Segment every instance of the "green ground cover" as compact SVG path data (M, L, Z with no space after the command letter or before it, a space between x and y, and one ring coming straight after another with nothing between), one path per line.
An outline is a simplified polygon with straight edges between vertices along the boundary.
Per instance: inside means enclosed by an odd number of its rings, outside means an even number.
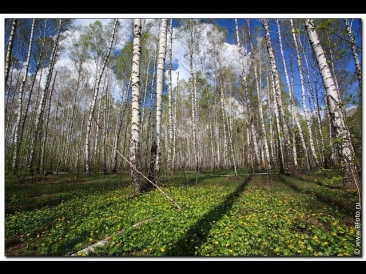
M5 253L6 257L23 256L62 256L176 257L211 256L218 257L236 256L243 257L262 257L269 256L302 257L355 256L356 240L359 232L355 227L355 217L358 199L357 192L342 190L342 178L338 170L322 170L303 173L294 176L273 174L252 175L249 171L239 170L239 176L233 176L233 171L203 172L197 175L193 172L177 172L175 176L162 176L160 189L180 206L180 210L157 189L135 196L127 175L90 176L80 175L63 175L41 176L20 182L13 178L6 178L5 195ZM87 248L94 245L93 250Z

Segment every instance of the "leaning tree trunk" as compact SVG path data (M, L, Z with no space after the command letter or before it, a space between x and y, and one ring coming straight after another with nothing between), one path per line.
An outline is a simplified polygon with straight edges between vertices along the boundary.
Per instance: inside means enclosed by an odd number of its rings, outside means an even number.
M100 83L105 68L111 52L118 21L118 19L115 19L114 27L113 28L111 37L110 44L108 51L103 63L102 68L97 79L97 82L94 90L94 94L92 103L89 115L86 134L85 158L85 170L86 174L90 175L91 174L90 163L90 156L89 158L90 150L90 140L91 124L94 113L96 101L98 95Z
M7 51L6 50L5 67L5 77L4 84L5 82L5 87L7 86L7 82L9 74L10 65L14 39L15 34L17 26L18 20L19 19L13 19L11 32L9 37ZM30 42L29 44L31 45L32 41L34 25L35 19L34 19L32 24L32 28Z
M306 55L304 51L304 49L301 44L301 40L299 40L300 44L301 49L302 48L306 66L308 72L307 74L309 90L310 92L311 98L309 98L309 103L310 105L310 100L312 101L315 108L315 112L320 138L316 136L315 139L317 141L320 139L321 145L321 150L320 157L322 161L322 166L327 169L327 162L325 150L325 145L323 133L321 123L321 118L319 108L319 104L317 98L315 98L314 91L311 85L310 74L310 69ZM313 78L315 90L316 95L318 92L317 79L316 74L314 68L313 69L313 74L314 76ZM315 134L317 134L317 132L315 129Z
M151 158L149 176L149 180L153 182L154 184L158 184L158 179L160 168L161 146L160 148L161 127L162 105L162 94L164 82L164 69L166 53L167 39L167 29L168 19L161 19L161 23L159 37L158 63L157 70L156 88L155 105L155 120L153 121L152 134L151 154Z
M12 167L13 173L17 173L18 163L18 157L20 145L19 139L22 139L21 133L23 133L23 128L21 127L25 125L21 123L23 112L23 101L24 87L27 80L28 72L29 67L32 48L34 28L35 23L35 19L33 19L29 43L28 50L26 65L22 82L21 81L20 88L18 98L18 114L16 123L15 128L15 132L13 141L14 145L13 158ZM16 18L13 21L12 33L9 39L9 44L12 44L14 33L16 26ZM9 60L6 60L7 62L5 66L6 68L6 74L8 73L7 68L8 70L9 63L8 65ZM12 46L8 47L7 57L8 59L8 54ZM7 75L5 75L6 79L7 79ZM5 80L5 84L6 82L7 80Z
M293 107L294 111L293 118L295 124L298 130L299 135L300 139L303 149L305 157L306 162L306 166L309 171L310 169L310 160L308 155L308 151L305 140L300 122L298 117L298 113L295 111L294 106L294 101L293 103L294 97L294 87L293 89L294 82L294 78L292 66L292 56L290 53L290 61L291 81L291 87L288 89L291 91L290 96L291 99L292 97L292 101L291 103Z
M282 44L282 38L280 26L280 23L278 19L276 19L279 39L280 49L284 71L286 82L288 88L290 99L290 107L293 124L297 127L304 152L306 160L306 165L308 170L310 170L310 163L308 155L308 151L304 139L302 129L299 122L294 106L294 100L293 87L290 83L289 77L288 76L287 67L284 55ZM297 166L297 156L296 146L294 142L293 145L294 161L296 168ZM291 59L291 54L290 56L290 61ZM290 68L292 68L293 67L291 65ZM292 69L290 70L292 73Z
M43 122L42 116L43 117L45 105L49 87L51 80L55 63L56 63L56 54L59 42L62 24L62 19L59 19L59 23L58 32L56 36L49 63L50 65L48 72L44 89L42 90L39 107L38 106L37 115L35 129L32 136L31 145L30 144L31 149L28 161L28 165L27 167L30 174L33 174L33 161L36 147L36 143L40 140L39 137L41 130Z
M346 29L352 45L351 45L353 57L355 62L356 69L356 73L359 84L360 96L361 99L362 97L362 70L358 55L357 51L357 47L353 36L352 34L351 27L347 19L344 19L346 25Z
M340 107L342 103L338 98L336 87L329 68L326 57L314 26L312 19L305 19L305 27L308 34L309 41L313 49L317 61L324 85L333 128L337 142L337 147L341 162L341 168L344 175L344 186L346 189L357 188L359 195L360 205L361 203L361 183L359 173L359 169L356 164L354 156L351 149L352 145L350 141L349 132L345 124L344 117Z
M287 158L286 167L289 173L298 173L294 165L294 160L292 150L287 123L283 106L282 99L280 84L280 80L276 64L275 56L271 41L268 23L267 19L261 19L263 25L265 29L265 34L266 44L269 56L270 61L271 73L273 77L273 81L274 87L276 94L276 98L278 109L281 126L282 126L284 141L286 149L286 154Z
M302 103L304 114L304 116L306 124L309 137L310 149L314 160L315 166L318 166L318 158L316 154L313 140L312 131L309 120L308 113L305 100L305 86L303 76L303 65L301 60L300 51L297 43L297 39L294 28L292 19L290 19L292 33L295 46L295 48L297 56L297 62L300 81L302 98Z

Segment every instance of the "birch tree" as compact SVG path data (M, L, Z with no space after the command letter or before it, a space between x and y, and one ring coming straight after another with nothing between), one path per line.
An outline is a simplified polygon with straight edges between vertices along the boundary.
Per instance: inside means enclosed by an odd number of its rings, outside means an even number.
M172 171L172 155L173 133L173 120L172 99L172 77L171 73L172 67L172 50L173 32L172 19L170 19L169 24L169 30L170 36L168 49L169 49L168 53L169 57L168 68L168 116L168 130L169 134L168 141L167 160L168 164L167 165L169 170Z
M18 157L20 145L19 141L22 137L21 135L23 132L22 125L21 123L23 115L23 97L25 84L27 80L32 48L33 40L33 36L35 23L35 19L33 19L31 29L30 39L29 42L28 51L25 69L18 96L18 112L13 143L14 143L13 159L12 166L13 173L17 173ZM11 36L9 43L10 44L13 38L16 25L16 21L14 26L14 19L13 24ZM7 68L10 65L6 64L6 74L8 73ZM11 46L10 49L8 47L8 52L11 51ZM7 64L10 60L6 60ZM7 75L4 76L7 78ZM7 80L6 78L5 84Z
M12 22L12 26L11 31L8 42L7 47L6 55L5 60L5 79L4 77L5 86L7 86L8 82L9 73L11 60L13 46L16 29L17 29L18 19L14 18ZM33 19L32 26L32 30L31 39L32 41L34 25L34 21Z
M91 174L90 163L90 136L92 119L94 116L95 106L97 98L99 91L100 84L105 68L111 52L114 40L116 29L117 29L118 19L115 19L109 46L107 53L104 59L103 64L98 76L96 86L95 84L93 99L89 115L86 134L85 151L85 170L86 174L90 175Z
M358 56L356 43L351 30L351 26L348 20L349 19L344 19L346 26L346 30L350 40L353 57L355 62L356 72L357 77L359 85L360 98L362 98L362 70L360 61Z
M35 130L34 130L31 142L31 150L29 156L28 165L27 167L30 174L33 174L33 161L36 148L36 143L40 140L39 135L40 135L43 122L43 117L45 105L49 87L51 80L53 72L54 67L56 62L56 55L59 44L60 35L63 21L63 19L59 19L58 22L59 22L57 34L55 38L54 45L51 54L49 64L49 68L44 89L42 91L40 101L37 112Z
M294 160L291 145L288 128L284 110L282 102L282 98L280 85L279 76L276 64L276 60L272 46L269 30L268 22L267 19L261 19L263 25L265 30L265 35L267 50L269 55L271 71L271 74L273 78L273 83L276 94L275 98L277 102L278 111L279 113L279 117L283 133L284 141L286 149L287 162L286 169L291 173L295 173L297 172L294 165Z
M288 77L287 67L283 50L282 41L282 37L281 32L280 23L278 19L276 19L278 31L280 50L282 58L282 60L286 82L288 89L290 97L290 109L293 122L297 129L298 130L302 146L304 151L306 162L307 169L310 170L310 162L309 160L307 147L304 138L302 129L298 119L297 114L295 111L294 102L294 98L293 87L290 83L289 76ZM295 143L293 143L293 150L294 156L298 154L297 153ZM292 59L292 55L290 55L290 63ZM294 157L295 163L296 166L296 157Z
M161 147L160 146L161 129L162 103L162 94L164 83L164 70L166 53L167 41L167 31L168 19L161 19L161 22L159 36L158 64L157 69L156 88L155 105L155 119L153 120L152 131L151 157L149 175L149 180L156 184L158 183L158 179L160 168Z
M342 103L338 97L336 87L323 49L317 34L317 32L312 19L305 19L305 27L308 34L308 38L311 45L318 64L319 69L325 90L325 94L330 113L332 125L336 140L336 144L341 163L341 168L344 175L343 181L345 189L357 188L359 195L359 200L361 200L361 183L359 173L359 168L357 167L355 159L351 149L352 145L350 141L349 132L346 126L343 114L340 108Z
M122 105L118 115L118 118L115 131L114 139L114 143L113 148L114 146L113 154L112 174L117 172L117 151L119 144L121 129L122 129L123 119L127 106L128 96L127 94L130 88L131 78L128 84L128 87L123 90L122 101L121 99Z
M271 163L268 145L266 132L263 115L263 111L261 93L261 87L258 74L257 68L257 64L255 62L254 64L254 74L256 83L257 93L258 103L259 121L261 126L262 136L263 136L265 152L266 164L267 169L271 170ZM254 48L253 43L251 37L250 25L250 21L251 20L247 19L248 29L248 36L250 47L252 54L254 54ZM237 37L238 42L239 40L239 35L237 23L237 21L235 18ZM239 42L238 45L239 47Z
M48 108L46 116L45 127L45 131L44 138L42 144L40 160L40 173L42 174L44 173L45 161L45 156L46 146L48 138L48 126L50 118L50 114L52 95L54 90L54 86L56 81L57 74L57 70L55 73L55 74L52 87L49 95L48 102Z
M132 71L131 80L132 91L131 120L130 150L129 151L129 160L131 164L131 176L132 184L135 190L135 194L139 194L144 191L145 186L139 175L139 164L140 132L140 75L141 33L141 19L134 19L133 49Z
M293 23L293 19L290 19L291 27L292 34L296 52L297 58L297 63L301 87L302 103L304 114L304 116L307 128L308 133L311 152L316 166L318 165L318 158L316 154L313 140L312 131L309 120L308 113L306 105L305 96L305 85L303 75L303 66L300 54L299 46L298 46L296 34Z

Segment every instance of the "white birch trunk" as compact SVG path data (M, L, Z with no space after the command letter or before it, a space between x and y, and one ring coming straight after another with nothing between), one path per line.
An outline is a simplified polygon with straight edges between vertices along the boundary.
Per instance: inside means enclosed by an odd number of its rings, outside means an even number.
M167 164L168 170L172 171L172 154L173 132L173 120L172 99L172 77L171 73L172 67L172 43L173 37L172 39L173 34L172 19L170 19L169 24L169 30L170 36L168 48L169 63L168 64L168 117L168 130L169 132L167 156Z
M90 163L90 156L89 158L90 150L90 139L91 125L92 119L94 115L96 101L99 91L100 82L107 62L109 58L111 52L118 21L118 19L115 19L114 27L113 28L109 47L103 63L102 68L97 79L97 82L95 86L93 99L89 115L86 134L85 156L85 170L86 174L90 175L91 174Z
M50 113L51 105L51 101L57 74L57 70L53 81L53 85L51 89L49 98L48 99L48 106L45 124L45 130L44 139L42 145L40 160L40 174L44 174L45 158L45 150L47 142L48 136L48 126Z
M17 173L18 163L18 157L20 145L20 139L22 138L22 134L24 125L21 122L23 114L23 101L24 87L27 80L28 72L29 67L32 48L34 28L35 23L35 19L33 19L29 43L28 50L26 65L22 82L21 81L18 97L18 114L15 127L14 139L13 140L14 145L13 158L12 167L13 173ZM14 19L13 22L12 31L11 35L9 39L9 43L11 46L8 46L7 59L8 57L8 53L11 52L12 43L15 30L16 26L17 19ZM8 73L9 60L5 60L7 61L5 66L6 74ZM6 78L5 84L7 80ZM7 74L6 77L7 79Z
M127 94L130 88L131 80L131 76L129 82L129 83L127 88L125 92L125 97L124 99L122 98L123 105L119 113L118 117L118 121L116 127L114 139L113 152L113 157L112 172L113 174L117 173L117 149L118 151L120 133L122 128L123 119L125 112L127 106L128 96ZM124 137L127 138L127 136Z
M272 116L270 116L269 119L269 123L270 139L270 145L271 159L275 159L274 150L274 146L273 129L272 120Z
M360 61L358 56L356 43L352 34L351 27L348 21L348 19L344 19L346 26L346 30L348 34L350 41L352 45L351 47L353 56L355 63L356 69L356 73L359 84L360 96L361 99L362 95L362 70Z
M271 87L267 88L271 88L272 92L273 104L274 111L276 123L276 127L278 142L277 140L278 146L278 152L277 154L279 158L280 174L284 173L284 169L285 165L284 156L283 150L284 142L282 135L280 119L279 115L277 98L275 88L274 86L273 75L270 76L272 76ZM268 84L268 79L267 82Z
M195 170L198 171L198 155L197 134L197 129L196 96L195 69L194 62L195 53L194 44L195 46L194 39L194 20L190 19L189 21L190 35L189 47L190 61L190 78L191 100L191 104L192 117L191 115L192 127L194 152Z
M294 28L292 19L290 19L291 27L292 34L294 43L297 57L297 63L299 74L301 89L302 99L302 103L304 114L304 116L308 132L309 138L310 147L313 158L314 161L316 166L318 166L318 158L316 154L314 144L311 126L310 125L307 108L305 100L305 86L303 76L303 66L300 54L300 51L297 43L297 39Z
M35 130L32 137L31 144L31 149L28 161L28 165L27 167L30 174L33 174L33 162L37 139L39 142L39 136L43 122L43 119L42 119L49 87L51 80L55 63L56 63L56 54L59 42L62 24L62 19L59 19L58 33L57 33L54 44L51 54L49 63L50 65L46 79L46 83L44 88L42 91L39 106L37 112Z
M237 25L237 21L235 18L236 30L237 47L239 54L239 58L242 76L242 84L244 89L244 93L245 101L247 112L247 121L248 121L251 132L251 136L253 140L253 141L255 156L256 163L258 168L260 167L260 157L258 148L257 141L256 131L253 124L253 120L251 102L249 95L247 84L246 75L244 64L243 56L243 52L239 37L238 27Z
M227 167L228 148L227 147L227 134L225 114L224 99L224 93L222 85L220 88L220 101L221 107L222 121L223 133L224 151L224 166ZM222 84L223 86L223 83Z
M305 19L305 27L308 34L309 41L312 47L318 63L320 73L321 73L331 117L332 124L337 141L337 146L341 161L341 166L344 176L344 187L347 189L356 187L359 192L359 200L361 200L361 184L358 167L355 162L354 156L351 149L352 145L349 136L350 134L345 124L343 114L340 108L341 103L338 99L336 87L329 68L322 46L320 42L312 19Z
M306 159L306 162L308 170L310 170L310 166L307 149L306 144L304 140L302 129L298 120L297 113L295 112L294 103L293 87L290 83L287 70L287 67L284 55L282 44L282 37L281 32L280 23L278 19L276 19L278 30L280 49L285 76L290 98L290 109L293 123L298 129L300 137L304 151ZM297 159L296 143L293 143L293 150L295 167L298 168ZM295 135L294 133L293 139L295 142Z
M166 53L167 41L167 29L168 19L161 19L161 22L159 36L158 62L157 69L156 86L155 109L155 115L156 119L153 120L152 133L151 158L149 180L158 185L158 179L160 168L161 147L160 143L161 127L162 103L162 93L164 82L164 69Z
M5 71L4 69L5 75L5 81L4 79L5 87L7 86L7 85L9 74L11 60L11 56L12 52L14 39L15 33L17 27L18 19L13 19L12 24L11 32L9 37L6 54L5 61ZM32 27L30 39L29 48L31 47L33 37L33 33L35 18L32 23ZM27 56L27 65L29 62L29 60ZM30 52L28 52L28 57L30 54Z
M294 92L293 94L294 88L293 89L294 78L292 66L292 57L290 54L291 79L291 84L289 89L290 91L291 104L294 112L293 115L293 120L299 132L300 139L302 147L302 148L304 151L306 168L309 170L311 169L310 161L309 156L308 148L307 148L303 132L302 133L302 128L300 123L297 111L295 111L294 98Z
M286 152L287 160L286 167L290 173L297 173L294 163L293 155L292 150L287 123L283 106L282 99L279 76L276 65L276 61L270 38L268 22L267 19L261 19L262 22L265 29L266 35L265 33L266 44L269 55L271 71L271 74L273 78L273 83L276 94L275 98L277 102L280 121L283 130L284 140L284 144L286 148Z
M316 88L315 92L316 96L314 95L314 91L311 86L310 74L310 70L307 59L307 58L304 52L305 63L307 67L308 75L308 82L309 90L311 95L311 99L315 108L316 120L320 137L319 139L317 136L317 131L315 131L315 136L316 134L315 141L317 142L318 148L319 146L318 142L320 138L321 144L320 143L321 149L320 156L323 168L327 168L327 161L326 156L325 145L322 127L321 123L321 118L319 109L318 94L317 83L317 79L314 67L312 69L314 77L313 76L314 87ZM310 97L309 100L310 102Z
M174 98L175 98L174 103L174 107L173 126L173 135L172 150L173 148L172 155L172 160L171 169L174 173L175 166L176 152L176 140L177 122L177 100L179 93L179 72L177 72L177 81L176 92Z
M262 102L261 93L260 77L258 77L257 66L257 64L254 64L254 69L256 84L257 91L258 105L259 116L261 127L261 129L263 137L262 137L264 144L265 155L266 161L266 168L270 170L271 168L271 161L268 144L267 137L267 135L264 122ZM251 39L250 28L250 19L247 19L248 31L249 40L250 44L251 52L254 53L254 49L253 44ZM239 41L239 35L237 23L237 19L235 19L236 25L236 31L237 41ZM240 47L240 45L238 42L238 46Z
M237 170L237 163L236 163L234 147L232 133L232 124L230 115L227 115L228 122L228 126L229 140L231 152L231 158L234 169L235 175L236 176L238 175Z
M138 172L139 168L139 160L140 126L140 67L141 45L141 19L134 19L133 49L132 71L131 78L132 94L131 117L131 132L130 136L129 159L131 166L130 170L131 176L132 184L134 188L135 194L140 194L143 190L144 186L140 179Z
M149 168L149 158L148 160L149 152L149 148L151 149L150 144L152 140L151 133L151 129L152 121L155 121L156 117L155 108L155 97L156 97L153 91L156 87L156 70L158 55L157 57L158 51L158 41L157 43L154 58L153 74L151 80L150 102L149 112L147 124L146 128L147 134L146 132L145 149L145 166L148 170Z

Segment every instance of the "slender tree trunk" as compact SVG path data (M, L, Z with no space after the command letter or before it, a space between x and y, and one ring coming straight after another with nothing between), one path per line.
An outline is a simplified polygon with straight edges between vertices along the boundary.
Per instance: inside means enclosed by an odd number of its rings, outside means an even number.
M173 123L174 127L173 134L173 141L172 148L173 146L172 159L172 164L171 168L174 173L175 166L176 154L176 140L177 122L177 101L179 93L179 72L177 72L177 83L176 90L174 98L174 110Z
M109 102L109 97L108 86L107 86L103 113L104 115L104 123L103 142L103 174L106 175L107 175L107 153L106 142L108 137L109 125L109 112L108 110L110 109Z
M56 81L57 71L55 73L54 81L53 79L53 84L51 89L50 94L48 101L48 107L46 119L45 124L45 130L44 139L42 145L40 161L40 174L42 174L44 173L45 161L45 153L48 136L48 127L50 112L52 99L52 95L54 91L54 86Z
M76 118L75 114L77 107L78 101L77 103L78 98L77 97L80 87L82 80L82 69L84 62L84 60L80 58L79 63L77 69L78 76L75 89L74 92L74 98L72 106L72 111L70 124L69 133L67 138L68 148L68 155L72 148L72 142L71 142L74 131L75 123L75 121L74 121ZM72 167L72 163L70 163L70 167ZM75 167L75 163L73 166Z
M344 19L346 26L346 30L348 34L350 40L352 52L355 63L356 69L356 73L359 84L359 88L360 94L359 92L360 98L361 100L362 96L362 70L360 61L358 56L356 43L352 34L351 27L348 21L348 19Z
M226 115L225 111L224 100L225 100L224 95L224 91L222 85L220 88L220 101L221 107L222 121L223 133L224 151L224 163L225 169L227 166L227 159L228 155L227 142L227 132L225 115ZM222 84L223 86L223 83Z
M269 123L270 139L270 145L271 159L275 159L274 150L274 146L273 129L272 120L272 116L270 116L269 119Z
M5 77L4 79L5 87L7 87L7 85L9 74L10 67L11 61L11 57L12 53L13 45L15 34L17 27L18 19L15 18L14 20L13 18L11 32L9 38L7 48L5 62ZM34 21L36 20L33 20L32 25L31 36L29 46L29 50L31 47L33 37ZM28 56L30 53L31 52L28 52Z
M160 168L161 147L160 143L161 127L162 103L162 94L164 82L164 69L166 53L167 41L167 29L168 19L161 19L161 23L159 37L159 50L157 72L156 87L155 110L155 115L156 119L153 121L152 133L151 156L149 179L151 181L155 184L158 184L158 179Z
M271 168L271 163L268 144L267 137L267 135L264 123L263 112L261 93L261 86L259 82L260 77L258 77L257 66L257 64L254 64L254 69L256 84L257 91L258 105L259 116L263 138L262 138L264 142L266 164L266 168L270 170ZM247 19L248 30L248 34L251 51L253 54L254 50L254 47L251 39L250 28L250 19ZM239 40L239 33L237 23L237 19L235 19L237 41L240 41ZM239 42L238 42L238 46L241 52L241 47ZM242 59L242 54L240 54L240 59ZM244 68L243 65L241 65L243 71ZM239 62L243 63L243 60Z
M134 19L133 51L132 72L131 81L132 79L132 93L131 128L130 143L129 160L131 164L131 169L130 169L132 184L134 188L135 194L139 194L143 192L145 187L145 183L140 176L138 172L140 169L139 163L140 135L140 66L141 44L141 19Z
M30 60L32 48L34 28L35 23L35 19L33 19L32 24L28 50L26 65L22 82L21 81L20 88L18 98L18 114L16 123L15 128L15 132L13 141L14 145L13 158L12 167L13 173L17 173L18 163L18 158L20 143L18 140L22 138L22 136L24 124L21 124L23 113L23 101L24 87L26 83L27 79L29 66L30 64ZM17 19L14 19L13 22L12 32L9 40L9 44L7 55L8 59L8 54L11 50L14 33L16 26ZM5 69L7 74L8 72L9 60L6 60ZM6 83L8 75L6 75L5 83Z
M278 104L277 100L278 98L276 94L275 87L274 88L273 74L271 74L272 78L271 85L272 95L273 101L273 105L276 123L276 127L278 142L277 140L278 147L277 151L278 151L279 162L280 170L280 174L284 174L285 172L285 163L283 149L284 138L282 136L280 116L278 108Z
M294 165L294 162L292 150L287 123L283 106L282 99L280 84L278 71L277 70L275 57L273 49L269 32L269 28L267 19L261 19L263 25L266 33L265 36L267 48L269 55L271 71L271 74L273 78L273 83L276 94L276 100L277 102L280 121L283 131L285 147L286 147L286 152L287 160L286 167L289 173L298 173Z
M199 166L198 157L198 149L197 128L197 116L196 109L197 111L196 102L196 95L195 70L194 61L195 51L194 44L195 46L194 39L194 25L192 19L189 19L190 25L190 40L189 44L190 64L190 87L191 91L192 109L192 122L193 142L194 146L195 168L197 173L198 171L198 164Z
M94 141L94 151L92 159L95 161L90 161L94 163L94 166L99 166L99 160L100 162L98 150L99 136L99 129L101 129L100 123L100 119L102 103L102 99L101 97L97 110L97 117L93 116L96 125ZM97 101L97 98L96 99Z
M325 145L322 127L321 124L321 118L319 109L319 105L317 97L317 95L315 99L314 91L311 85L310 74L310 69L307 58L305 52L303 53L305 60L305 62L307 69L309 91L311 96L311 98L309 98L309 105L311 106L310 100L311 101L312 101L315 108L315 114L320 138L317 135L317 131L315 130L315 140L317 143L317 147L319 148L319 138L321 145L320 143L321 148L320 157L322 162L322 166L327 169L327 161L325 153ZM313 65L313 76L314 74L313 80L316 94L318 93L317 80L315 70ZM299 39L301 48L303 48L301 45L301 41ZM313 64L314 66L314 61Z
M243 54L242 47L240 42L238 28L237 24L237 20L235 20L236 26L236 30L237 46L239 53L239 59L241 68L242 78L242 85L244 89L244 93L245 101L247 112L247 121L249 125L251 132L251 137L253 140L254 150L255 154L256 164L259 169L260 165L260 158L257 141L256 131L253 123L254 121L253 116L252 103L250 99L247 83L246 75L244 65Z
M146 138L145 143L146 141L145 150L145 166L148 171L150 169L149 162L149 148L151 153L151 143L152 139L151 134L152 134L151 129L152 121L155 121L156 114L154 110L155 110L155 92L153 92L156 88L156 70L158 58L158 51L159 41L157 41L156 50L155 49L154 59L153 74L151 79L150 102L148 119L146 129Z
M284 55L282 44L282 37L281 32L280 23L278 19L276 19L278 30L280 49L285 76L290 98L290 105L292 120L293 125L296 126L299 132L300 137L304 151L304 152L306 159L307 169L310 170L310 164L307 149L306 144L304 140L302 129L298 120L297 113L295 112L294 103L293 87L290 83L287 70L287 67ZM294 161L296 169L298 167L297 162L297 156L296 145L294 142L293 147ZM291 55L290 56L290 60L292 60ZM293 137L293 140L295 140L295 137ZM292 68L291 71L292 73Z
M305 19L305 27L308 34L309 41L313 49L319 68L325 89L326 95L331 117L332 124L337 142L338 151L341 161L341 166L344 176L344 186L346 189L355 188L359 191L359 199L361 205L361 183L359 173L360 171L355 162L354 156L351 149L352 145L350 141L349 132L345 124L344 117L340 107L341 103L338 99L336 87L329 68L322 46L320 42L312 19Z
M290 19L292 33L295 46L295 48L297 56L297 62L299 74L301 88L302 100L303 112L304 110L304 116L306 124L309 137L309 139L310 147L313 158L316 167L317 165L318 167L318 158L316 154L314 144L311 126L310 125L306 103L305 96L305 86L303 76L303 66L298 45L294 27L293 25L293 21L294 20Z
M234 168L235 176L237 176L238 175L237 170L237 165L235 157L235 153L233 141L232 132L232 123L230 115L227 115L228 125L229 140L231 152L231 156L232 164Z
M91 175L90 162L90 156L89 158L90 150L90 142L91 124L93 116L94 116L95 106L99 91L100 82L102 78L105 67L108 60L111 52L115 34L118 22L118 19L115 19L114 27L113 28L109 47L103 63L102 68L97 79L97 82L95 86L93 99L89 115L86 134L85 158L85 170L86 174Z
M123 119L125 112L127 104L128 96L127 94L130 88L131 78L128 85L128 87L126 90L126 97L123 101L123 106L122 106L118 116L118 121L116 127L114 139L113 161L112 168L112 172L113 174L117 173L117 162L118 164L117 157L117 151L119 144L119 140L121 129L122 129Z
M172 171L172 154L173 132L173 120L172 99L172 77L171 73L172 67L172 40L173 32L172 19L170 19L169 27L169 31L170 35L168 50L169 48L168 54L169 58L168 69L168 117L169 115L168 122L168 130L169 132L167 156L167 163L168 169L171 173Z
M59 19L59 23L58 32L56 36L49 63L49 68L46 80L45 86L41 94L40 103L37 112L36 123L34 132L32 137L31 144L31 150L29 156L28 163L27 167L30 174L33 174L33 161L36 148L36 143L40 141L39 137L43 122L43 119L42 119L44 111L47 95L53 72L54 66L56 62L56 54L59 42L62 24L62 19Z
M294 92L293 94L294 87L293 89L294 78L292 66L292 55L290 54L291 81L291 85L289 89L291 92L290 96L291 96L292 101L292 105L294 110L293 120L297 128L300 139L304 153L305 157L305 161L307 169L310 170L311 168L310 160L308 150L303 133L303 131L299 120L297 111L295 111L295 108L293 100L294 100Z

